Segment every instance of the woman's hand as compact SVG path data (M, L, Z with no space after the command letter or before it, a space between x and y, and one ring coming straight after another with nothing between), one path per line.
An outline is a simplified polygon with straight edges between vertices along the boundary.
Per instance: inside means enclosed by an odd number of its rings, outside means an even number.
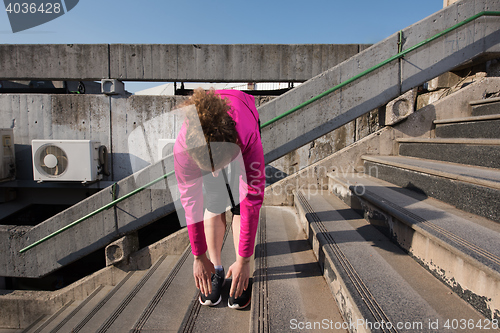
M207 258L206 254L204 254L199 256L195 256L193 267L193 273L196 285L197 288L206 296L212 292L211 274L215 273L215 269L213 263Z
M248 287L249 280L250 274L250 258L240 257L242 256L237 255L237 259L235 263L232 264L229 268L226 278L233 276L230 292L230 297L238 298Z

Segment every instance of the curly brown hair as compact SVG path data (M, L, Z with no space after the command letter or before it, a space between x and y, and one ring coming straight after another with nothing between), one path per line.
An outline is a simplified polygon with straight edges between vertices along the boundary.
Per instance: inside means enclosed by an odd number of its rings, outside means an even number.
M211 88L208 92L199 87L194 92L190 99L185 102L185 106L192 105L196 107L197 112L188 113L188 120L190 124L198 124L198 120L201 125L202 132L198 126L188 126L186 140L189 147L197 147L189 150L189 154L202 169L209 170L215 170L222 167L235 157L237 144L238 139L234 121L230 115L231 107L227 99L223 99ZM198 119L192 119L197 116Z

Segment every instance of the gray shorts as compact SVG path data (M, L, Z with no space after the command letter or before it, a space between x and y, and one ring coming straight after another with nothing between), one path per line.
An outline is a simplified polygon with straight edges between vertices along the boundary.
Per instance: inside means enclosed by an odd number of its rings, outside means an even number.
M239 180L238 173L234 171L239 170L237 162L232 162L229 168L227 167L219 172L218 176L214 177L211 172L203 173L204 199L204 205L207 210L215 214L221 214L226 211L229 204L231 205L231 212L235 215L240 215L239 192Z

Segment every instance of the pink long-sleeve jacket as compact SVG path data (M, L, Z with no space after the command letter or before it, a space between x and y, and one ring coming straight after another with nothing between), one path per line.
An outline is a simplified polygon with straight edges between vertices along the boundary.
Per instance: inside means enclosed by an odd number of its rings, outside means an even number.
M259 217L259 212L263 201L265 185L264 158L258 122L259 116L255 106L254 97L237 90L219 90L215 92L222 98L228 100L231 107L230 115L235 122L238 135L238 145L241 151L246 177L240 176L239 184L241 222L238 252L241 257L249 257L254 253L255 239ZM186 151L186 135L187 127L185 121L175 143L174 150L175 172L181 197L181 201L184 211L193 255L202 255L207 251L207 247L204 230L203 213L202 173L198 166Z

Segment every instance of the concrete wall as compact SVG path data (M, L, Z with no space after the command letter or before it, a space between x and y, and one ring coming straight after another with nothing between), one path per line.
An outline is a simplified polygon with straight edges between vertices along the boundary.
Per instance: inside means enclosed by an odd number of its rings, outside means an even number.
M36 79L59 80L98 80L109 78L127 81L247 82L270 82L289 81L302 82L340 63L369 46L364 44L333 45L329 44L285 45L216 45L132 44L103 44L87 45L73 44L65 45L0 45L0 80L23 80Z
M17 180L33 180L31 141L35 139L50 139L65 140L86 139L97 140L107 147L110 154L109 158L112 169L111 175L102 180L118 181L147 166L158 161L157 155L159 139L175 139L180 125L168 114L187 98L183 96L148 96L110 97L103 95L86 95L0 94L0 128L13 128L16 152ZM256 97L257 106L272 99L271 97Z
M267 173L268 178L273 182L288 175L293 174L327 157L376 131L381 128L379 124L379 110L377 109L372 111L327 134L287 154L270 164L272 168L268 168Z

